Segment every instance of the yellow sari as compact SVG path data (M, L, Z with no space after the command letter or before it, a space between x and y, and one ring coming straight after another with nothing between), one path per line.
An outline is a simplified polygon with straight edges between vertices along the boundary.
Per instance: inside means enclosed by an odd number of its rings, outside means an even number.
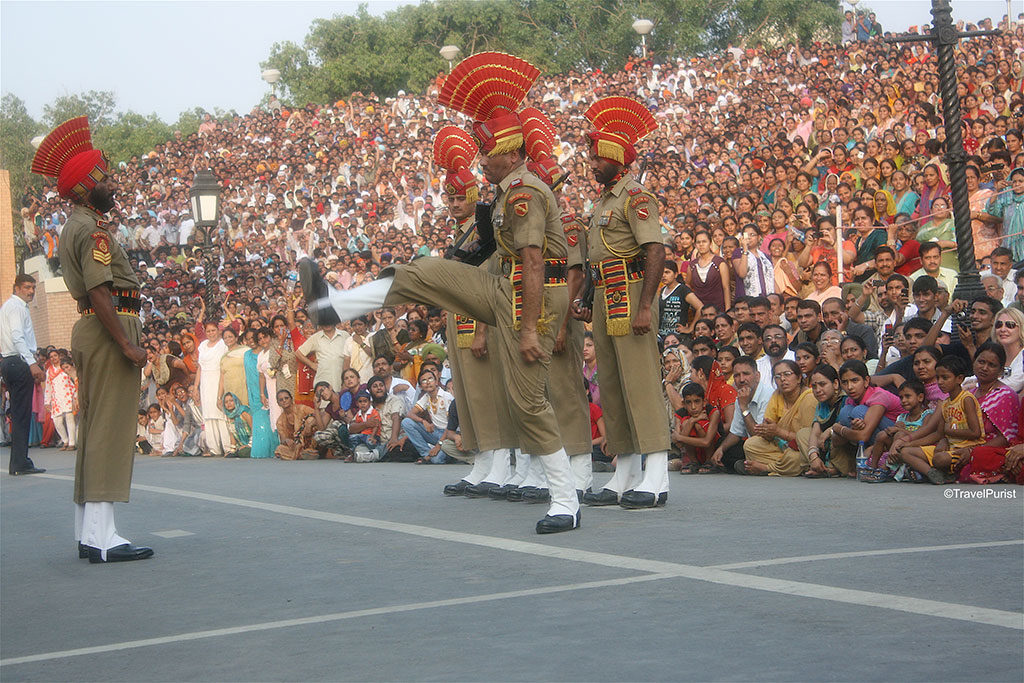
M777 438L768 440L756 435L744 442L744 450L746 459L766 465L770 476L799 476L808 466L807 460L796 446L795 438L792 442L783 442ZM778 391L774 392L767 405L764 420L778 425L781 429L795 433L802 428L810 426L814 419L817 402L809 388L804 388L792 405L787 407L782 393Z

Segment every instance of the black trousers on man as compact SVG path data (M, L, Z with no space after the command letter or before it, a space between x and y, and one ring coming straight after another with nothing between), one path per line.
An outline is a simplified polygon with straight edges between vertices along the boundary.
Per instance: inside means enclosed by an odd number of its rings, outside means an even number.
M28 456L28 444L31 416L34 382L29 366L20 356L8 356L0 360L0 373L8 390L10 398L8 410L12 422L11 437L11 454L9 464L9 473L13 474L28 469L32 469L34 465Z

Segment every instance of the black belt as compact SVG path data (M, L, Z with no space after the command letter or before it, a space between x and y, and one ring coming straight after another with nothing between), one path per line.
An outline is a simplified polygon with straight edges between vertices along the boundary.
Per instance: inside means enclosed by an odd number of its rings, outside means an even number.
M567 259L562 258L560 259L545 259L544 270L544 278L545 284L561 284L566 282L568 269L567 263ZM514 267L521 267L521 262L510 259L506 257L501 259L502 273L506 278L511 274Z

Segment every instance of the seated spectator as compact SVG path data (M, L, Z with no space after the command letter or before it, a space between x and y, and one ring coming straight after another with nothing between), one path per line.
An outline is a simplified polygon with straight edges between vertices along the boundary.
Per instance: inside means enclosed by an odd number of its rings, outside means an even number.
M148 416L147 431L147 440L151 448L148 455L161 455L163 446L163 436L166 422L158 403L153 403L148 406L147 411Z
M902 407L898 398L893 394L883 389L871 386L866 365L860 360L845 361L839 372L840 382L847 396L846 403L842 406L837 422L832 429L834 442L833 449L838 445L845 445L856 449L861 442L867 447L872 445L878 433L894 425L896 418L902 413Z
M247 406L242 404L233 393L227 392L222 397L223 411L228 420L231 443L225 454L225 458L249 458L251 451L252 429L252 417Z
M729 472L736 472L737 462L741 466L746 457L743 448L743 441L753 435L753 429L763 420L773 389L761 380L757 361L747 356L742 356L735 361L733 367L734 384L737 395L737 403L729 431L712 455L711 462Z
M278 390L277 399L282 414L278 417L277 428L280 443L275 452L275 457L286 460L313 460L319 458L313 439L318 427L316 412L308 406L295 403L292 394L287 390Z
M692 381L683 387L681 392L683 407L673 415L671 441L679 450L681 455L679 469L682 474L709 473L712 466L708 461L708 449L718 438L721 415L717 409L705 403L703 387Z
M354 460L349 425L353 418L353 412L344 406L345 399L351 400L350 394L335 392L328 381L321 381L315 386L314 391L318 406L317 415L318 429L313 439L319 452L329 459L342 459L350 462ZM346 371L348 382L358 381L358 377L354 371L350 369Z
M773 368L776 389L767 404L763 421L752 428L754 435L743 443L745 460L735 466L737 472L742 474L784 476L799 476L807 466L806 461L798 449L796 434L798 430L811 425L816 405L811 391L802 385L800 368L794 360L780 360Z
M884 430L875 441L867 465L867 471L859 477L861 481L872 483L882 482L894 478L901 480L906 476L906 466L897 462L889 462L889 449L897 436L903 435L908 436L919 429L934 411L928 407L925 386L917 379L906 381L900 388L899 396L904 412L898 417L894 426Z
M447 426L449 407L453 399L452 395L440 388L438 379L434 372L424 368L419 375L419 384L422 394L412 409L402 421L402 429L420 455L417 464L444 464L447 459L443 452L430 456L431 447L439 442Z
M832 430L838 419L840 410L845 401L845 396L841 390L838 373L831 365L823 364L816 367L810 377L810 387L817 404L811 426L797 429L797 442L809 465L803 476L810 478L823 478L841 476L854 471L850 453L840 448L833 448Z
M603 416L600 406L593 402L588 391L588 405L590 417L592 441L592 466L594 472L609 472L614 471L613 458L606 453L606 434ZM669 468L673 468L670 461Z
M800 370L801 378L801 382L805 387L809 387L810 377L817 365L819 356L818 348L814 343L806 342L802 342L794 349L795 361Z
M945 484L955 480L954 472L958 470L958 464L969 457L970 448L985 443L984 420L979 402L975 396L961 387L968 371L966 363L958 356L944 356L939 362L937 377L940 388L949 396L917 432L905 438L896 438L890 450L890 458L897 458L922 475L933 484Z
M149 440L149 411L146 409L139 409L137 419L137 425L136 452L149 455L152 451L152 446Z
M372 405L370 393L361 391L356 395L353 418L349 426L350 440L353 445L355 462L369 462L376 461L379 457L376 452L379 443L381 431L381 420L379 412Z
M716 358L719 365L721 377L729 386L733 386L732 370L733 364L741 355L740 350L733 346L727 346L719 349ZM727 427L727 423L722 423Z
M408 411L404 397L400 394L389 393L387 389L387 378L375 374L367 384L373 407L381 417L380 440L377 449L378 459L393 462L414 462L418 456L412 445L401 433L401 420Z

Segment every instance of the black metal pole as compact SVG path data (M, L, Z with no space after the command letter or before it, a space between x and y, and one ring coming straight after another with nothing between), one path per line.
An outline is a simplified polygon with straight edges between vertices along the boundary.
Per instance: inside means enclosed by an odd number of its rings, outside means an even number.
M214 227L209 227L205 229L204 248L204 263L205 285L204 298L207 321L219 322L220 316L219 293L219 256L214 249L213 238Z
M961 32L954 26L951 14L952 10L948 0L932 0L933 25L929 35L886 39L890 43L913 42L929 42L934 45L937 58L939 86L942 103L944 125L946 133L946 151L944 158L949 173L959 268L958 283L952 297L969 301L985 293L976 266L969 196L966 184L966 167L967 155L963 148L962 117L958 92L954 54L954 48L961 38L979 36L998 35L1000 31L977 31Z

